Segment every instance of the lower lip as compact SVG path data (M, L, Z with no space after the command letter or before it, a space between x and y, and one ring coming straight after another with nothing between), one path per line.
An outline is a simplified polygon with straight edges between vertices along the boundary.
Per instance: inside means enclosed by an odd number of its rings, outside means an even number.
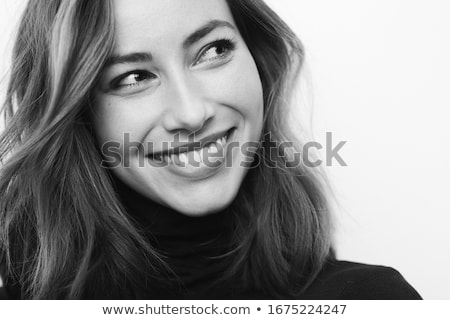
M190 164L178 164L174 163L166 164L161 167L165 167L173 173L183 177L195 180L199 180L207 178L215 174L225 165L227 158L228 146L233 140L236 132L236 128L233 128L228 136L222 152L219 152L220 156L218 157L209 156L206 161L194 161ZM206 155L204 154L205 149L202 149L202 154Z

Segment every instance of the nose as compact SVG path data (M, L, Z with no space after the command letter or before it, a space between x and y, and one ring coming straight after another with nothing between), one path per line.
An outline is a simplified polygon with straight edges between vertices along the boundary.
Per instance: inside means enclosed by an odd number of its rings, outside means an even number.
M190 78L189 75L177 73L177 75L173 75L168 82L167 101L167 107L163 121L163 125L167 131L171 132L182 131L195 132L201 129L211 116L211 110L207 103L203 97L201 86L195 80Z

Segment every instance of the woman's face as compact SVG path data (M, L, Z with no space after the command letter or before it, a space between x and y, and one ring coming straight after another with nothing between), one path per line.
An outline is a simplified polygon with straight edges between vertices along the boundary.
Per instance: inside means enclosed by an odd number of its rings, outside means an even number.
M109 166L120 179L141 193L156 201L188 215L201 215L218 211L228 206L235 197L247 171L242 162L249 162L248 154L241 152L241 147L244 143L259 141L263 119L263 98L261 82L254 60L240 34L225 0L114 0L116 20L116 40L114 52L103 72L95 94L94 123L96 138L104 148L108 142L116 143L104 154L105 160L112 154L121 161Z

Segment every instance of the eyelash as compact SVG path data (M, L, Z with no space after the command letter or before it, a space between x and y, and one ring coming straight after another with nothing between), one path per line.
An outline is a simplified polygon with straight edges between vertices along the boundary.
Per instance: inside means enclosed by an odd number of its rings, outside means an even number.
M209 61L214 61L228 55L230 52L235 50L236 44L234 40L225 38L223 38L215 41L209 44L201 50L199 56L194 64L196 66L199 62L201 57L206 54L209 50L215 47L217 48L221 46L224 50L225 48L225 53L219 54L215 57L208 60Z
M207 45L201 49L198 56L192 66L196 66L201 63L205 63L227 58L230 53L235 50L236 44L234 40L225 38L221 38ZM145 70L134 70L126 73L118 77L111 82L110 86L111 90L124 90L143 85L142 82L157 78L157 76L150 72ZM207 59L202 62L201 59L208 51L215 48L222 48L224 52L218 54L212 58ZM135 76L135 81L137 82L126 84L121 84L125 79L131 75ZM145 78L142 80L138 82L136 78L141 78L143 77Z
M144 70L134 70L126 73L120 76L112 81L110 86L112 90L124 89L133 87L138 86L139 86L142 81L156 78L156 76L152 73L148 71ZM127 84L119 84L125 79L131 75L135 75L135 79L136 81L135 83ZM137 82L136 78L141 77L145 76L145 79Z

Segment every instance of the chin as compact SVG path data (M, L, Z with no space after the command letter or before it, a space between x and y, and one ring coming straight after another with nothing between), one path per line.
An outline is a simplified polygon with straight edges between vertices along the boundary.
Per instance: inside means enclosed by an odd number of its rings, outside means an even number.
M237 191L232 190L225 193L223 189L219 189L220 193L218 194L211 194L211 192L205 194L201 194L197 193L197 195L193 197L189 197L185 198L181 201L175 201L174 202L172 198L170 203L165 203L165 205L170 207L175 210L185 215L195 217L200 216L204 216L217 213L229 207L237 195Z
M188 216L195 217L205 216L210 214L214 214L219 212L225 209L230 206L236 196L224 198L225 197L220 197L220 199L217 199L208 195L197 200L187 199L186 198L186 202L175 203L171 203L169 206L173 209L179 212Z
M211 215L220 212L226 208L227 208L229 204L219 205L219 206L215 204L214 205L206 204L197 204L199 205L195 205L187 207L174 207L173 209L187 216L193 217L197 217Z

